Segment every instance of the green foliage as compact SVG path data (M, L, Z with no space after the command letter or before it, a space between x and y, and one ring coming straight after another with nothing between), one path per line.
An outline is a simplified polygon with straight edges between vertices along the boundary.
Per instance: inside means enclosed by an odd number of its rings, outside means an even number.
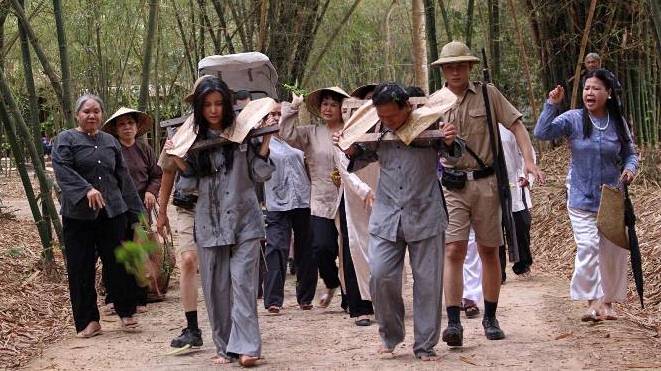
M291 85L284 83L282 83L282 85L285 90L300 96L304 96L308 94L308 90L305 89L299 86L298 87L298 83Z
M158 245L155 241L149 239L147 232L149 226L144 214L140 216L139 221L135 228L135 237L133 241L124 241L121 246L115 250L115 256L118 262L123 264L125 268L130 274L134 275L139 285L144 287L149 284L146 275L146 266L145 264L148 259L149 255L157 249Z

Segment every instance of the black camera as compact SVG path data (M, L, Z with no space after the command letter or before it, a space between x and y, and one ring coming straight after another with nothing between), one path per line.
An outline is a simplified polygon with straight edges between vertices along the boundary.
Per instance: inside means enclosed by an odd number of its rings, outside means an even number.
M197 195L185 193L177 190L174 191L173 199L172 204L178 207L188 210L194 210L198 197Z

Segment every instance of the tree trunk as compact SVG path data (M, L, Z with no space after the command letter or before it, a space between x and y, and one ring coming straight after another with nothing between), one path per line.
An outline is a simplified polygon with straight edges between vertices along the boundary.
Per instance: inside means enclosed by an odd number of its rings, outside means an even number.
M597 0L591 0L590 6L587 19L585 25L584 29L579 53L575 71L574 76L574 80L572 89L571 102L571 109L575 108L577 104L577 95L579 83L581 67L585 53L586 48L594 14L596 6Z
M60 60L62 79L62 97L63 113L66 127L71 128L75 127L73 109L71 85L71 78L67 45L65 34L64 24L60 0L53 0L54 15L56 26Z
M19 32L16 32L9 40L8 42L3 42L0 46L0 60L4 60L16 42L19 38ZM41 0L28 17L28 21L31 21L33 17L39 13L42 9L45 3L45 0ZM5 6L9 7L10 6L7 1ZM4 13L2 16L6 17L8 13Z
M446 33L447 38L447 42L449 42L453 41L453 37L451 29L450 24L449 18L443 0L438 0L439 7L440 7Z
M412 0L412 39L414 67L414 84L423 89L425 93L429 93L428 78L427 53L427 46L425 26L425 12L423 0Z
M0 73L0 92L7 108L14 118L14 121L17 127L17 131L24 140L23 141L27 148L33 163L39 163L39 154L31 137L32 136L11 93L10 87L7 85L4 71ZM55 231L62 246L63 242L62 233L62 228L58 214L53 201L52 196L50 192L41 195L43 196L42 202L46 204L47 209L52 221ZM50 183L43 169L38 166L34 167L41 189L50 189Z
M424 0L425 10L425 27L427 35L427 42L429 54L429 60L433 62L438 59L438 46L436 30L435 4L434 0ZM439 68L431 68L429 76L429 83L430 93L442 87L442 82Z
M467 7L466 22L465 27L465 42L469 49L472 45L472 32L473 26L474 4L474 0L468 0Z
M149 98L149 87L150 69L153 43L156 31L158 16L159 0L150 0L149 3L148 27L143 50L143 59L141 79L140 95L138 105L138 110L145 111L147 107Z

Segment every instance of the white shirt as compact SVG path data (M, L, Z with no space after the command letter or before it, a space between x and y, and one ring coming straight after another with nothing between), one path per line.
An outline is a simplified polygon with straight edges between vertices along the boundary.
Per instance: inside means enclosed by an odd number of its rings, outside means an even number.
M500 124L500 130L499 130L506 162L509 183L512 199L512 212L517 212L532 207L531 197L529 189L532 185L531 179L529 179L530 185L523 190L518 184L519 177L525 177L524 172L524 160L513 133ZM536 155L533 148L533 158L536 163ZM523 203L523 191L525 194L525 200L526 204Z

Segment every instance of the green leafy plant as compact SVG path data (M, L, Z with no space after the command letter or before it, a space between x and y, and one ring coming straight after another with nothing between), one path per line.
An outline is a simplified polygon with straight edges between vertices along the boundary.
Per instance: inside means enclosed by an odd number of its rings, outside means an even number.
M304 96L308 94L308 92L306 89L299 87L297 83L291 85L284 83L281 85L283 86L285 90L290 91L290 92L300 96Z
M146 276L146 267L145 263L152 252L156 250L158 246L156 242L150 239L147 231L149 227L146 217L143 213L139 218L139 222L135 227L135 236L133 241L124 241L120 247L115 250L115 256L118 262L123 264L127 272L135 276L138 284L143 287L148 285L148 280Z

